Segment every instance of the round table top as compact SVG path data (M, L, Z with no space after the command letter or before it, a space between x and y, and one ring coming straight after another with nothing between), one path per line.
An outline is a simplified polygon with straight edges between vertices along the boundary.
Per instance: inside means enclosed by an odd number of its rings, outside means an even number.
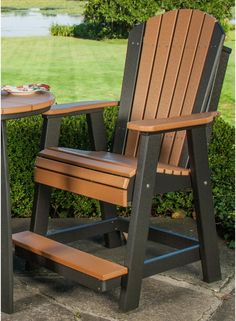
M2 118L14 118L24 116L29 116L32 114L38 114L47 110L48 110L55 100L54 96L49 92L44 93L33 93L29 95L16 95L10 94L1 96L1 112Z

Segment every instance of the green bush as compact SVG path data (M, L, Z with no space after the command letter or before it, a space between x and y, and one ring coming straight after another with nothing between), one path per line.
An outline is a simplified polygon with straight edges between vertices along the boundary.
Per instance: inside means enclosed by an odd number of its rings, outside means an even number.
M31 215L32 210L33 188L33 170L35 157L39 151L39 144L41 128L41 116L34 116L34 117L17 120L8 121L7 127L8 131L8 143L11 190L12 214L16 217L26 217ZM212 175L211 176L217 225L223 234L232 247L234 236L234 128L220 118L214 124L212 140L209 149L209 158ZM54 190L52 197L51 216L55 217L94 216L100 215L99 203L95 200L58 190ZM74 117L67 117L63 119L60 142L60 146L64 146L83 149L90 149L90 143L88 138L86 121L84 116ZM190 216L193 211L193 198L191 192L175 192L156 196L153 203L153 215L170 214L179 208L184 209ZM113 133L114 124L117 116L117 109L111 108L107 108L104 114L108 138L109 141L108 146L110 149Z
M59 36L70 37L74 37L75 35L75 31L76 25L66 25L52 24L50 28L50 34L53 36Z
M201 1L183 0L168 0L164 1L156 0L145 0L141 1L125 0L116 0L112 1L102 0L90 0L86 3L84 14L85 18L85 22L93 23L105 27L109 30L108 35L111 38L126 38L130 30L134 25L145 21L150 17L158 13L175 9L185 8L198 9L202 10L214 16L219 20L226 31L229 29L229 20L232 16L232 8L234 5L234 0L228 0L224 1L218 0L205 0Z
M235 146L234 142L235 132L235 128L229 125L220 118L216 120L214 125L212 139L209 149L209 159L211 171L212 173L211 178L213 189L214 203L216 219L219 229L224 235L225 239L229 241L230 245L233 245L234 235L235 213L234 214L235 202L234 175L235 171Z
M230 18L231 20L232 16L232 7L234 7L234 0L224 0L226 1L218 0L203 0L199 1L185 0L169 0L161 1L157 0L158 3L161 10L165 11L169 11L169 10L186 8L193 9L198 9L208 13L212 15L218 20L220 21L222 25L226 30L227 31L229 23L228 23Z
M85 4L84 17L84 23L72 26L55 24L51 26L50 31L52 36L66 36L100 40L104 38L127 38L129 32L135 24L144 22L150 17L159 13L175 9L187 8L192 9L198 9L206 12L217 18L221 23L226 32L231 28L228 20L232 18L232 8L234 5L234 0L227 0L223 1L219 0L205 0L201 1L183 0L168 0L164 1L156 0L144 0L140 1L126 0L115 0L111 1L103 0L90 0Z
M111 1L101 0L89 0L85 7L84 15L86 23L93 23L98 24L102 26L107 29L110 38L127 38L130 30L135 24L143 22L149 18L157 13L158 9L158 5L155 0L144 0L140 1L126 0L115 0Z

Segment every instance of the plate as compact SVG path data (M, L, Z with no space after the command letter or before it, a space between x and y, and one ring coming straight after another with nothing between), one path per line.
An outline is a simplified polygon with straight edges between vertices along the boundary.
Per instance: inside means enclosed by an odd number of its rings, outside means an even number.
M5 96L9 95L9 92L5 90L1 90L1 96Z
M49 91L43 90L45 91L41 90L36 90L38 91L24 91L20 92L16 91L17 92L12 91L9 91L8 93L15 96L29 96L31 95L45 93Z
M50 88L50 86L46 84L29 84L31 85L13 86L2 86L1 89L2 95L11 94L11 95L24 96L32 95L38 93L42 93L49 92Z

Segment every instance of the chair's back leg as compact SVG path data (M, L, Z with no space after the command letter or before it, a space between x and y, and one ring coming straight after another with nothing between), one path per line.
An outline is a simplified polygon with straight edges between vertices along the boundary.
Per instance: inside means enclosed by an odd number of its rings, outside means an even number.
M91 113L86 115L88 127L89 135L91 142L93 150L100 151L107 151L107 145L106 134L103 117L103 111ZM114 231L104 235L104 239L106 247L111 248L117 247L122 245L122 239L120 231ZM117 217L117 211L115 205L104 202L100 202L101 216L103 220L111 218Z
M128 275L123 277L121 287L121 292L119 306L122 311L127 311L138 307L140 295L144 264L145 253L149 226L149 219L151 211L156 175L156 169L159 155L160 145L160 135L141 135L141 139L140 143L137 172L135 182L132 206L132 210L128 234L127 249L125 264L128 268Z
M104 235L105 246L109 248L113 248L118 247L122 245L122 235L120 231L113 231ZM102 220L113 218L116 218L117 216L117 210L116 205L104 202L100 202L101 214Z
M30 230L37 233L42 235L46 235L48 227L49 214L51 194L51 188L47 186L40 184L36 184L35 189L32 214L30 226ZM43 123L41 142L40 150L52 146L58 146L60 131L61 120L57 118L44 118Z
M214 214L213 200L208 161L207 144L206 128L203 126L187 131L187 135L189 154L192 186L197 220L197 226L200 245L200 253L202 265L204 281L211 282L221 279L221 274L219 260L216 229Z

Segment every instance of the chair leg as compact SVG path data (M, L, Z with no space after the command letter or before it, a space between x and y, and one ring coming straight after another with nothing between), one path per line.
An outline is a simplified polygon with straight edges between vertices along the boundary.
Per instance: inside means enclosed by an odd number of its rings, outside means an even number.
M13 287L14 283L13 280L13 261L12 242L11 219L10 193L9 180L8 158L7 153L6 125L6 122L2 120L1 123L1 308L2 312L9 313L13 313Z
M139 152L138 163L132 206L132 210L128 234L127 251L124 265L128 267L128 275L123 278L121 284L121 290L119 306L122 311L128 311L137 308L139 304L144 265L145 253L148 235L149 223L149 216L151 212L152 200L154 189L156 174L155 176L159 152L160 141L157 135L150 136L146 135L142 135L141 138Z
M210 181L210 177L208 161L207 147L206 128L204 127L200 127L193 129L187 133L191 173L191 177L195 206L197 221L197 226L200 245L200 251L203 274L203 280L209 283L221 279L221 274L219 258L219 253L217 243L217 236L214 216L214 212L212 190Z
M46 235L48 229L49 211L50 207L51 191L51 187L44 185L40 184L36 184L35 186L35 190L33 207L33 211L31 219L30 227L30 231L32 231L42 235Z
M106 234L104 234L105 246L109 248L113 248L121 246L123 242L122 241L122 235L120 231L114 231ZM117 216L117 210L115 205L108 203L104 202L100 202L101 213L103 221L105 219L116 218Z

